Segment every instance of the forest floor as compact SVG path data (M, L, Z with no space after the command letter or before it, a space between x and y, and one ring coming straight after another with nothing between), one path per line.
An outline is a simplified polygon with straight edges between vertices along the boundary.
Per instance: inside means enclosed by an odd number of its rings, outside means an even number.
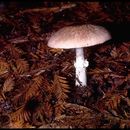
M23 2L19 3L15 2L7 4L8 3L1 3L0 16L0 128L129 128L130 126L130 67L130 39L128 35L130 16L129 12L130 10L130 2L45 2L31 3ZM86 48L84 48L84 53L89 62L89 65L87 69L87 87L75 87L75 70L74 66L75 54L75 49L54 49L47 46L48 39L54 32L63 27L73 25L81 25L83 24L92 24L101 25L107 28L112 35L112 40L103 44Z

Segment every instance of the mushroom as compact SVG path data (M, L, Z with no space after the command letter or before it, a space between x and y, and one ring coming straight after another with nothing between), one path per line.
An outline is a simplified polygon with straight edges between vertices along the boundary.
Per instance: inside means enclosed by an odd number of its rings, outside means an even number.
M76 61L74 62L74 66L76 70L76 80L75 85L78 86L85 86L87 85L86 68L89 65L87 59L84 59L84 54L83 47L88 47L103 43L106 41L111 39L111 35L110 34L104 27L90 24L86 25L70 26L68 26L63 28L59 30L51 36L49 40L48 41L48 46L52 48L56 48L69 49L75 48L76 50Z

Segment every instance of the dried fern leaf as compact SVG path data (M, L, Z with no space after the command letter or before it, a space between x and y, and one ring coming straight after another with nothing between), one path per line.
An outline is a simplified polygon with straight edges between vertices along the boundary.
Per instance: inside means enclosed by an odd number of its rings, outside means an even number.
M14 97L12 100L13 100L15 106L19 106L19 105L24 103L30 99L31 97L39 95L39 94L41 91L40 92L40 88L42 85L43 81L43 77L40 75L38 75L38 76L32 79L30 83L26 84L25 85L24 90L23 90L15 96Z
M23 104L19 109L14 112L10 114L10 117L13 122L18 122L16 121L21 122L25 123L23 122L25 121L29 121L31 115L30 112L25 111L24 106Z
M10 121L9 128L22 128L22 127L24 123L25 122L19 121Z
M38 85L39 88L41 86L43 81L43 77L40 75L38 76L33 79L34 83L34 84Z
M23 59L17 59L16 62L17 70L19 74L23 74L23 73L28 71L29 69L29 65L27 61Z
M121 96L117 94L113 95L110 99L109 97L108 101L106 101L105 106L109 108L107 109L115 109L116 110L118 106L118 104L119 104L121 100Z
M50 52L53 54L55 54L55 57L58 53L59 55L65 50L61 49L50 48Z
M58 99L58 100L62 100L63 101L68 98L67 92L68 94L69 90L69 85L68 85L65 77L62 77L55 74L54 79L53 86L55 94Z
M2 89L3 93L11 91L13 89L15 81L14 83L14 80L11 78L7 78L5 81Z
M50 94L54 93L54 90L53 85L49 84L46 80L46 82L44 82L44 91Z
M39 75L33 79L33 83L30 85L29 86L25 93L25 99L28 100L28 98L33 97L31 96L36 96L40 91L40 86L42 85L43 81L43 77L40 75Z
M64 104L66 100L68 97L67 93L69 92L69 85L68 85L65 77L62 77L55 74L54 77L53 85L52 86L53 92L55 96L57 99L57 101L55 105L54 104L55 113L55 117L61 116L61 115L64 110Z
M6 98L3 92L1 90L0 92L0 102L5 100Z
M44 105L44 114L47 120L51 120L53 112L53 110L51 104L47 102L45 102Z
M18 93L18 94L14 96L12 100L15 107L19 106L24 103L22 102L25 102L25 98L24 93L26 91L21 91L21 93Z
M42 122L43 121L45 120L43 119L44 113L44 108L40 106L39 108L38 106L36 113L34 113L33 117L34 119L32 120L37 120L35 119L40 118Z
M23 51L17 47L11 44L10 44L6 46L6 49L9 50L11 56L17 59L18 58L22 55L20 54L23 54Z
M2 75L8 72L9 70L9 65L6 61L0 60L0 75Z
M55 114L56 118L60 117L65 108L65 104L62 102L58 102L55 106Z

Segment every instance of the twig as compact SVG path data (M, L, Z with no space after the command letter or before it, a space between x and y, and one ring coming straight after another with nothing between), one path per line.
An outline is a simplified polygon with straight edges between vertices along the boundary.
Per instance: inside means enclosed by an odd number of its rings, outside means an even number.
M44 67L33 70L30 72L25 73L22 75L19 76L22 77L29 77L33 75L37 76L41 74L42 73L43 73L48 69L54 67L54 65L49 65L46 67Z
M109 76L121 78L124 78L128 76L124 76L116 74L115 74L111 71L98 71L96 72L92 71L87 73L89 74L87 75L100 74L109 74Z
M63 11L63 10L71 8L76 6L76 4L72 3L71 4L67 4L60 7L44 8L38 8L28 9L18 12L17 14L31 13L35 13L36 11L36 13L39 12L43 12L47 14L50 13L55 13Z
M15 43L21 43L28 42L29 41L28 37L24 36L22 36L20 37L8 40L9 42L17 44Z
M33 39L30 38L26 36L20 36L22 37L18 37L13 39L9 39L8 41L15 44L22 43L29 42L30 40L31 39L31 41L37 42L46 40L45 36L38 37L36 38L31 38Z

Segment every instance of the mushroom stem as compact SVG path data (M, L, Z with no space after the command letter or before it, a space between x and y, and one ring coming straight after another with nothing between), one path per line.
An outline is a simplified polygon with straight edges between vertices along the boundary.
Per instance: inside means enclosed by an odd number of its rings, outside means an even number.
M76 48L76 62L74 64L76 71L76 81L75 85L78 86L86 86L87 79L86 76L86 67L88 66L88 62L84 60L84 55L83 48Z

